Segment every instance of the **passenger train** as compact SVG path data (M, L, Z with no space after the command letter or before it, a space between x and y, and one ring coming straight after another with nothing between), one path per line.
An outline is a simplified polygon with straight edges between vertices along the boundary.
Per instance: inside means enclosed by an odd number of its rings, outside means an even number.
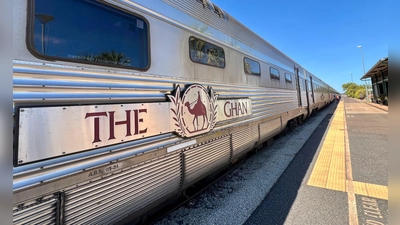
M246 27L209 0L14 0L13 5L13 98L14 132L13 163L13 224L114 224L126 218L140 218L160 204L176 198L195 183L237 162L251 150L257 148L288 126L299 123L334 100L337 91Z

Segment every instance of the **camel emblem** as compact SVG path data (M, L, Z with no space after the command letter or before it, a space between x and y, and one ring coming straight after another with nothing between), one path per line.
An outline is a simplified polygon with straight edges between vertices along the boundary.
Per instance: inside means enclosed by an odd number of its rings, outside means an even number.
M198 93L198 97L196 101L191 103L187 102L185 102L184 106L186 106L190 114L194 115L193 124L195 130L205 129L204 128L204 126L206 122L209 123L208 119L206 106L204 104L201 100L201 94L199 90ZM199 116L202 116L203 124L201 127L202 128L199 128L198 119ZM193 105L194 105L193 108L189 108ZM196 125L197 123L197 127Z
M187 87L181 98L181 91L179 86L176 88L175 95L168 95L168 96L172 103L171 110L173 113L173 119L175 123L175 132L184 137L190 137L208 132L213 129L216 123L217 111L217 96L210 87L208 92L201 84L194 84Z

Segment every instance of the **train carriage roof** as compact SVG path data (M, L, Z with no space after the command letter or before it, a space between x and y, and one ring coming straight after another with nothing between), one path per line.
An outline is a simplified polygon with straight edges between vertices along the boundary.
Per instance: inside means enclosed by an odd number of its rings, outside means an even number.
M213 3L209 0L162 0L166 3L176 8L194 18L226 34L231 37L268 56L284 64L289 67L293 67L293 65L303 69L303 67L271 44L237 20L232 16ZM327 84L320 79L317 80L329 87ZM318 77L312 74L313 77L318 78Z
M283 61L292 64L299 65L295 61L258 35L241 23L228 13L227 13L209 0L191 0L187 1L173 0L164 0L164 1L194 18L195 18L219 30L233 38L244 43L254 49L266 55L274 58L280 61Z

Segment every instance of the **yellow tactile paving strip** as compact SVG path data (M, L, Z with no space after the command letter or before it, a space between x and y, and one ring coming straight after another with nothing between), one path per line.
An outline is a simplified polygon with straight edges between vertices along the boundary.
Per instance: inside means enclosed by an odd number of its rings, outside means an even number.
M346 179L346 156L345 141L346 137L345 132L345 121L344 105L341 100L338 105L323 143L320 152L309 179L307 185L339 191L345 192L349 192L348 182L352 182L353 188L352 188L355 194L356 194L388 200L388 190L387 186L378 185L359 182Z
M353 182L354 193L357 194L365 196L374 197L376 198L388 200L388 187L386 186L373 184L360 182L354 181L347 181L349 182Z
M314 168L308 181L308 185L340 191L346 192L346 174L345 165L344 130L344 107L343 102L340 102L337 108L322 146L320 153L316 162Z

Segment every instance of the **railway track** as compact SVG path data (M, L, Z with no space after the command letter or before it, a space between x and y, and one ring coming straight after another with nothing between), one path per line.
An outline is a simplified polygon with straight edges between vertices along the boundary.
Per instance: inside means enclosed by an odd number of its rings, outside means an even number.
M169 209L167 208L161 211L159 215L153 219L150 220L144 223L145 224L152 225L157 223L157 222L162 220L163 218L179 208L187 204L192 205L191 201L203 193L210 187L225 177L236 169L241 165L245 163L248 157L246 157L239 162L223 171L213 176L213 179L207 178L204 179L194 186L186 190L183 194L179 201L173 207Z
M309 118L304 123L298 124L292 124L279 134L267 142L265 142L262 148L254 149L246 154L240 161L226 169L216 174L211 178L206 178L201 181L193 186L189 188L175 201L171 203L156 213L152 215L145 220L143 220L135 224L148 225L159 224L163 224L163 222L168 221L167 216L174 212L176 210L185 205L189 208L197 208L198 202L198 197L202 194L208 190L215 184L227 177L230 174L235 173L233 172L252 158L256 154L268 149L264 147L273 141L277 141L282 138L290 134L292 130L299 126L303 124L308 124ZM241 179L239 174L239 177L233 175L233 179ZM217 186L216 192L219 191ZM324 116L327 113L322 113ZM132 223L124 223L127 224L134 224ZM322 110L326 111L326 108ZM209 206L212 208L214 206ZM176 223L180 224L179 222Z
M241 160L221 171L211 176L205 178L194 185L185 190L175 201L168 203L155 212L150 215L145 215L140 218L135 218L133 221L128 218L123 220L118 224L129 225L152 225L156 224L164 218L176 210L183 206L188 205L194 205L191 201L206 191L212 186L216 183L223 179L234 171L239 167L244 164L254 155L261 149L267 146L267 143L270 144L275 140L289 133L300 124L295 123L289 123L287 127L279 134L264 143L261 148L255 148L242 157Z

